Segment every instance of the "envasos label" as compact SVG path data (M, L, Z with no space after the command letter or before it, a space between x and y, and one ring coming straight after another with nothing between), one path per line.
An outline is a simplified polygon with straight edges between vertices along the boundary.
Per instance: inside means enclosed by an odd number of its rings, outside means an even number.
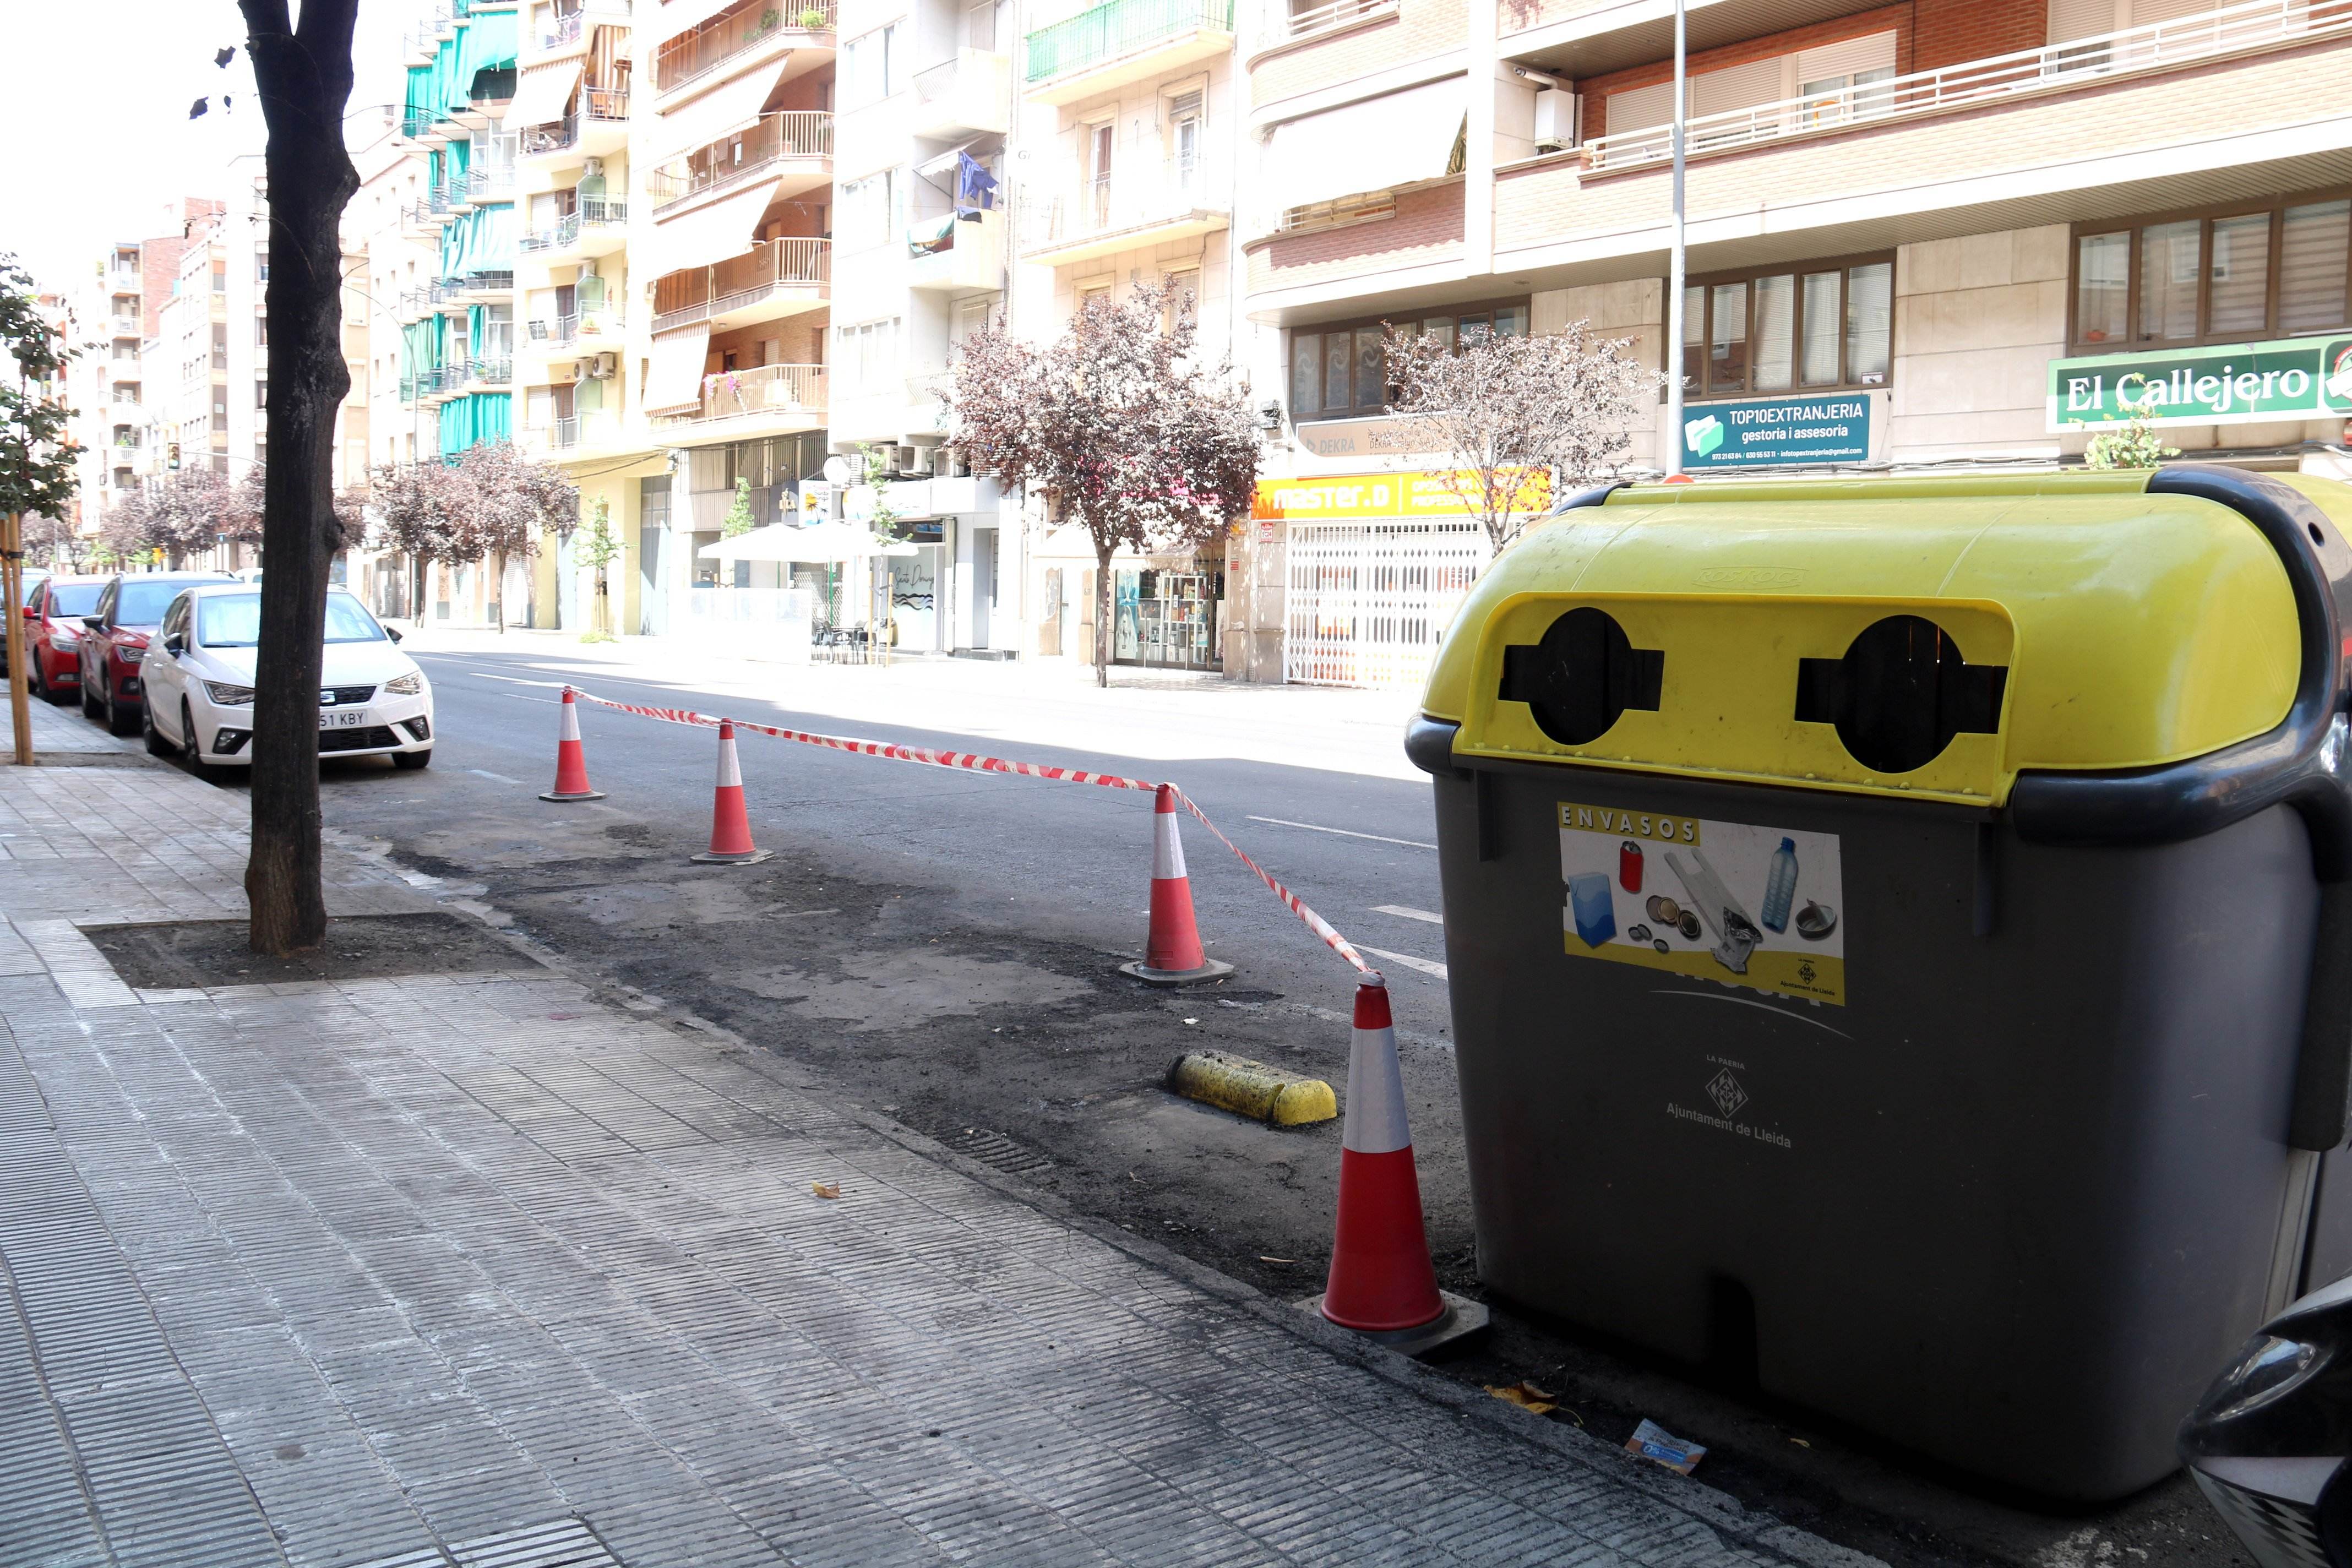
M1845 1002L1844 915L1839 838L1831 834L1565 802L1559 804L1565 951L1571 956L1598 958L1840 1005Z

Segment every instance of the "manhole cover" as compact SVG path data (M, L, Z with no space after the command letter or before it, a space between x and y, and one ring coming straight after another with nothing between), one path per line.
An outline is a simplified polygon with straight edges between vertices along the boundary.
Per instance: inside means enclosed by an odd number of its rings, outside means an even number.
M1053 1162L1042 1154L1021 1144L1001 1133L984 1129L965 1129L945 1141L957 1152L1000 1171L1017 1175L1032 1175L1053 1169Z

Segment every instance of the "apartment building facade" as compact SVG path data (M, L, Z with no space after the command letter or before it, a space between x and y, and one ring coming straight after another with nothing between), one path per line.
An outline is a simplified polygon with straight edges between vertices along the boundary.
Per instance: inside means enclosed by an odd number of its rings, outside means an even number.
M1664 353L1671 101L1671 13L1616 0L1348 0L1274 15L1248 65L1265 202L1242 241L1258 385L1282 389L1286 446L1257 531L1283 553L1285 666L1293 679L1411 680L1482 551L1462 525L1409 516L1411 483L1369 488L1354 479L1442 464L1385 412L1378 331L1551 331L1578 319L1632 342L1645 363L1688 378L1684 429L1656 418L1631 434L1633 463L1655 469L1675 453L1692 472L1816 472L1825 466L2048 466L2069 460L2138 405L2189 456L2285 467L2337 465L2352 405L2352 112L2341 95L2298 91L2294 84L2339 79L2352 52L2352 5L2177 0L1924 0L1894 7L1826 0L1701 0L1689 7L1688 269L1683 342ZM1371 549L1376 570L1328 570L1336 540ZM1460 144L1442 165L1434 148L1450 124Z

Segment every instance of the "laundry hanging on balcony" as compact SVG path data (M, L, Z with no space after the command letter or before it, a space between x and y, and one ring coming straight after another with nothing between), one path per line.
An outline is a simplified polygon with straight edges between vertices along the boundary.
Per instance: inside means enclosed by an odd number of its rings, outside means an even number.
M967 152L959 150L957 154L955 195L956 217L963 221L978 222L982 211L994 208L998 181L986 168Z
M908 250L910 259L946 253L955 248L958 215L953 213L932 218L917 219L910 223L908 232Z

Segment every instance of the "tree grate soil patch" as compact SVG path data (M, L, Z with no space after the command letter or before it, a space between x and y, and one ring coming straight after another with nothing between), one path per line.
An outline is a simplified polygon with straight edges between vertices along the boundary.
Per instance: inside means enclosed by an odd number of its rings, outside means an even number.
M265 958L249 952L247 921L215 921L84 927L83 934L105 955L122 982L137 989L173 989L367 979L413 974L543 971L545 967L467 920L440 911L408 914L357 916L331 920L320 948L284 959Z

